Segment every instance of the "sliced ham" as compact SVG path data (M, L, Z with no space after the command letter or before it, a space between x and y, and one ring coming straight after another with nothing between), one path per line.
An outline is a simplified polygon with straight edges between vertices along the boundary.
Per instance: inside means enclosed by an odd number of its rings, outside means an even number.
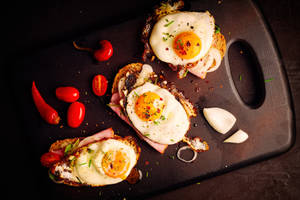
M145 141L151 146L155 149L162 154L163 154L168 146L167 144L162 144L154 142L140 133L134 128L136 131L139 137Z
M155 149L162 154L163 154L166 149L168 146L169 145L157 143L151 140L143 135L132 125L128 119L123 113L122 108L119 103L120 102L120 98L119 93L114 93L113 95L112 93L111 101L108 105L116 114L128 124L136 131L139 137L145 141L151 146Z
M109 129L106 129L95 134L91 136L87 137L80 141L77 148L79 148L88 144L99 141L105 138L110 138L114 137L114 132L112 128L107 128Z
M128 119L123 113L122 109L119 103L120 99L119 93L114 93L111 98L111 100L110 104L107 105L123 120L131 126L131 124Z

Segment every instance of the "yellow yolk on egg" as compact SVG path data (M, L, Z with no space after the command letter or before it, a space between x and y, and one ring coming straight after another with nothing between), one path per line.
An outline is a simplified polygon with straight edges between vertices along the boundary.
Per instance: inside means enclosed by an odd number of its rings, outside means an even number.
M147 92L139 96L135 104L135 112L140 119L144 121L153 121L160 118L164 107L165 107L163 99L157 94L153 92Z
M129 163L129 159L125 153L121 151L115 151L109 150L111 151L106 152L102 160L102 166L104 173L108 176L115 178L120 178L124 179L126 178L125 175L128 170L130 162Z
M198 55L200 53L201 47L201 41L200 39L195 33L191 32L183 32L178 35L175 38L173 42L173 49L178 56L183 59L191 59Z

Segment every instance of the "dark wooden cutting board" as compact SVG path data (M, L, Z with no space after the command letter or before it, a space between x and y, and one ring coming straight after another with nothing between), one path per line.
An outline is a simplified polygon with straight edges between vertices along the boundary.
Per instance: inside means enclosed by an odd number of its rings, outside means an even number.
M140 41L140 34L145 21L145 16L87 34L77 39L78 43L88 46L95 46L99 40L106 39L112 42L114 49L114 55L108 62L96 63L88 53L75 50L71 40L41 50L30 56L15 62L19 70L12 74L15 83L14 88L19 97L17 103L21 110L24 127L23 133L24 151L30 151L30 163L34 172L32 177L36 182L40 195L52 199L98 199L100 194L101 199L107 199L140 198L202 180L270 157L286 151L291 146L293 139L293 117L289 91L285 74L276 48L260 12L251 1L225 1L220 4L213 1L191 1L191 11L198 11L209 10L214 17L227 41L227 52L219 69L215 72L209 74L205 80L201 80L190 74L184 80L176 80L176 74L165 64L157 61L149 62L156 72L164 71L168 80L173 81L196 106L198 110L198 116L192 119L192 126L188 136L199 136L209 143L210 151L203 153L199 153L197 160L189 164L183 163L176 158L177 148L185 144L170 145L163 156L139 139L138 142L142 149L141 157L136 166L143 172L143 178L137 185L130 185L126 182L101 188L82 187L78 188L55 184L48 178L47 170L40 165L39 160L40 156L48 150L50 144L59 139L88 136L112 126L116 133L122 136L131 135L136 136L134 131L124 122L115 115L106 104L110 101L110 91L103 97L96 97L93 93L91 87L92 77L97 74L104 74L108 79L110 89L114 76L120 68L131 62L141 62L142 45ZM74 86L79 89L81 95L79 101L86 105L86 116L81 126L75 129L69 128L66 123L66 112L69 105L56 99L54 90L60 86ZM225 135L221 135L213 130L204 119L202 112L203 107L221 107L233 113L237 117L237 122L231 131ZM34 79L38 88L48 103L58 110L62 118L61 125L55 126L46 124L39 115L33 103L31 96L31 84ZM245 130L249 134L249 138L244 144L224 144L223 140L239 129Z

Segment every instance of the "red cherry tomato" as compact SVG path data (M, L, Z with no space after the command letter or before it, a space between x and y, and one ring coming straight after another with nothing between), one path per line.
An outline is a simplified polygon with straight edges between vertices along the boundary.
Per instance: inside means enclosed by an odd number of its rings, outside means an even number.
M109 59L113 54L113 48L111 43L107 40L102 40L99 42L101 46L101 48L94 51L94 58L99 61L105 61Z
M96 75L93 79L92 83L92 87L94 94L98 96L102 96L106 93L107 87L107 80L105 76L101 75Z
M76 88L72 87L58 87L56 90L56 97L60 100L70 103L77 101L79 97L79 92Z
M43 154L40 159L42 165L46 167L50 167L57 162L61 160L61 156L58 154L52 152L48 152L44 154Z
M79 102L74 102L69 106L67 114L67 122L70 127L75 128L79 127L83 120L85 115L85 108L84 104L83 104Z

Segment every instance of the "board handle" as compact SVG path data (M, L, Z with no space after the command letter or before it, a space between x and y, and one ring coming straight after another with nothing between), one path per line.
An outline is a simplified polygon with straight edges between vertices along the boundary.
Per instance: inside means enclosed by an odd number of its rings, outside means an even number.
M228 46L227 53L225 61L226 68L230 83L234 93L239 102L252 109L257 109L262 106L263 102L265 101L266 91L263 72L262 67L254 50L252 46L245 40L239 39L229 41Z

